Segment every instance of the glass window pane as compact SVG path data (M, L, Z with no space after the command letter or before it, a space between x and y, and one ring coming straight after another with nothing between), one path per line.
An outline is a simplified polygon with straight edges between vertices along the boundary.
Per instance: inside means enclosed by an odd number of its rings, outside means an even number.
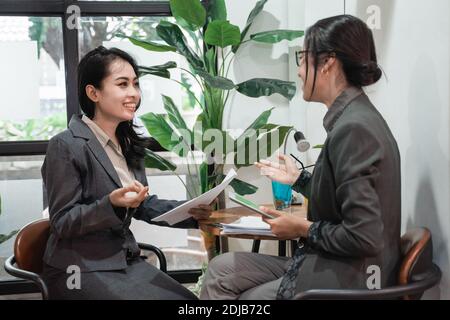
M0 157L0 194L1 200L0 235L9 235L13 230L18 230L28 223L43 217L43 193L42 180L40 170L45 156L21 156L19 157ZM2 266L5 259L9 256L13 254L13 248L15 237L15 236L0 244L0 262ZM0 268L0 281L13 278L4 272L4 268Z
M66 128L66 99L64 62L61 17L10 17L0 16L0 69L2 73L0 80L2 103L0 110L0 141L47 140L59 132Z

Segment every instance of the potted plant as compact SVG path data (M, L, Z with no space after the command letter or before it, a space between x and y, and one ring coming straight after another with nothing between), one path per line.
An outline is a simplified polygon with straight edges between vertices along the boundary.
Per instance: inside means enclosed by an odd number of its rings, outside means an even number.
M236 54L245 43L252 41L269 45L285 40L292 40L303 36L304 32L299 30L274 30L255 33L247 37L254 20L262 11L267 0L258 1L248 17L246 25L243 30L228 21L225 0L209 0L204 8L200 0L170 0L170 7L176 22L160 21L156 28L157 35L166 43L154 42L120 33L116 36L129 39L132 43L149 51L164 52L176 52L187 60L190 69L180 68L184 78L189 77L201 88L202 96L197 97L186 83L174 79L202 109L193 128L189 128L171 98L167 96L162 97L167 116L151 112L140 117L152 137L156 139L162 147L186 159L194 159L193 152L200 152L204 153L204 161L198 164L193 161L188 161L188 183L187 190L191 198L205 192L221 182L224 177L224 165L232 158L231 164L238 168L250 166L261 158L269 157L282 145L286 135L292 127L267 123L273 109L263 111L239 137L232 137L223 126L223 115L230 93L234 91L252 98L279 94L290 100L294 97L296 90L295 83L276 79L258 78L245 81L237 84L227 77ZM171 79L170 69L179 67L173 60L162 65L152 66L140 66L139 72L141 76L151 75ZM178 166L148 149L146 159L146 167L174 171ZM242 195L256 193L257 187L235 178L231 185L235 192ZM219 202L219 207L224 208L224 197Z
M224 111L230 92L235 91L254 98L279 94L291 100L294 96L296 91L295 83L276 79L253 79L237 84L227 78L228 72L236 53L242 45L250 41L272 44L285 40L292 40L303 36L304 32L299 30L276 30L260 32L252 35L246 40L248 32L254 20L263 9L268 0L260 0L250 13L245 27L241 32L238 26L232 24L228 21L225 0L210 0L204 8L200 0L170 0L171 10L177 24L162 20L156 28L157 33L167 44L162 44L120 34L118 36L129 39L132 43L149 51L166 52L176 52L185 57L191 70L182 69L183 74L191 77L201 88L203 97L196 97L188 85L176 80L198 104L202 111L198 117L194 128L188 128L171 97L163 96L163 101L168 117L150 112L141 117L150 134L167 150L176 152L179 156L190 157L193 150L200 150L205 153L206 160L197 167L198 190L189 190L192 196L205 192L222 180L225 158L233 152L234 162L237 168L253 165L252 156L249 151L251 138L256 138L256 161L264 152L269 157L282 143L290 127L267 123L273 109L262 112L248 128L236 139L230 136L228 132L222 128ZM140 65L140 76L152 75L170 79L170 69L177 68L177 63L170 61L162 65L146 67ZM146 166L162 170L175 170L177 166L148 150ZM223 147L221 151L211 147L212 142L205 139L205 133L213 128L222 135ZM242 181L235 179L232 186L238 194L250 194L256 192L257 188ZM272 135L279 137L273 146ZM247 153L242 158L237 157L239 152ZM213 169L208 172L208 163ZM203 48L198 44L204 42ZM217 63L218 56L222 61Z

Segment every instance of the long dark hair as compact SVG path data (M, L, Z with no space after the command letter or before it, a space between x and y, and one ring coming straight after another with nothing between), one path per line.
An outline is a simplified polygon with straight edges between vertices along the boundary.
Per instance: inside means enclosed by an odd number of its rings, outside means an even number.
M307 29L305 36L305 49L307 49L306 60L306 80L308 76L308 57L312 56L314 65L314 78L311 96L314 91L319 63L323 62L324 58L331 56L335 56L342 63L343 69L347 82L351 85L359 88L373 84L381 78L382 72L377 62L376 50L372 32L362 20L350 15L339 15L317 21L314 25Z
M102 46L100 46L95 49L87 53L81 60L78 66L78 96L81 109L90 119L94 118L96 105L87 95L85 89L87 85L91 85L98 89L101 89L103 80L109 75L111 65L114 60L120 59L129 63L137 75L139 76L138 67L134 59L127 53L117 48L112 48L108 49ZM139 160L145 156L144 148L148 148L151 143L150 139L138 135L134 129L136 127L132 120L120 122L116 130L116 135L122 149L123 154L126 159L128 165L136 168L139 164ZM137 104L136 110L139 108L141 101Z

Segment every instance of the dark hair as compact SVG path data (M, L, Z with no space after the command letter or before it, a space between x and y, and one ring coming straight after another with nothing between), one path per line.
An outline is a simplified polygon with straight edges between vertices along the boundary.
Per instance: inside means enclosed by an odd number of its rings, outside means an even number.
M305 55L306 59L306 80L308 76L308 57L310 53L313 59L315 68L312 93L314 90L319 62L323 60L324 54L327 56L335 55L338 60L342 63L344 73L349 84L359 88L373 84L381 78L382 72L377 63L376 50L372 32L362 20L350 15L339 15L317 21L314 25L307 29L305 36L305 48L309 53Z
M95 49L87 53L81 60L78 66L78 96L81 109L90 119L94 118L96 105L86 94L86 86L91 85L101 90L103 80L110 74L110 66L114 60L120 59L130 64L137 75L139 76L138 67L134 59L128 53L116 48L112 48L108 49L102 46L100 46ZM151 141L147 138L141 137L134 131L135 126L132 121L124 121L119 124L116 130L116 135L120 144L123 153L128 165L132 167L137 167L141 158L145 157L144 148L148 147ZM137 105L136 110L140 107L140 100Z

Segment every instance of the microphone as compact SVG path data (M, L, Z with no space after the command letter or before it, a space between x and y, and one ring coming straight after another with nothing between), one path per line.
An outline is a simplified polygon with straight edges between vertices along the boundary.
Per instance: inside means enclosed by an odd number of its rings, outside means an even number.
M304 152L308 151L310 149L310 145L309 141L307 141L304 135L301 131L296 131L294 135L294 138L296 142L298 151L303 153Z

